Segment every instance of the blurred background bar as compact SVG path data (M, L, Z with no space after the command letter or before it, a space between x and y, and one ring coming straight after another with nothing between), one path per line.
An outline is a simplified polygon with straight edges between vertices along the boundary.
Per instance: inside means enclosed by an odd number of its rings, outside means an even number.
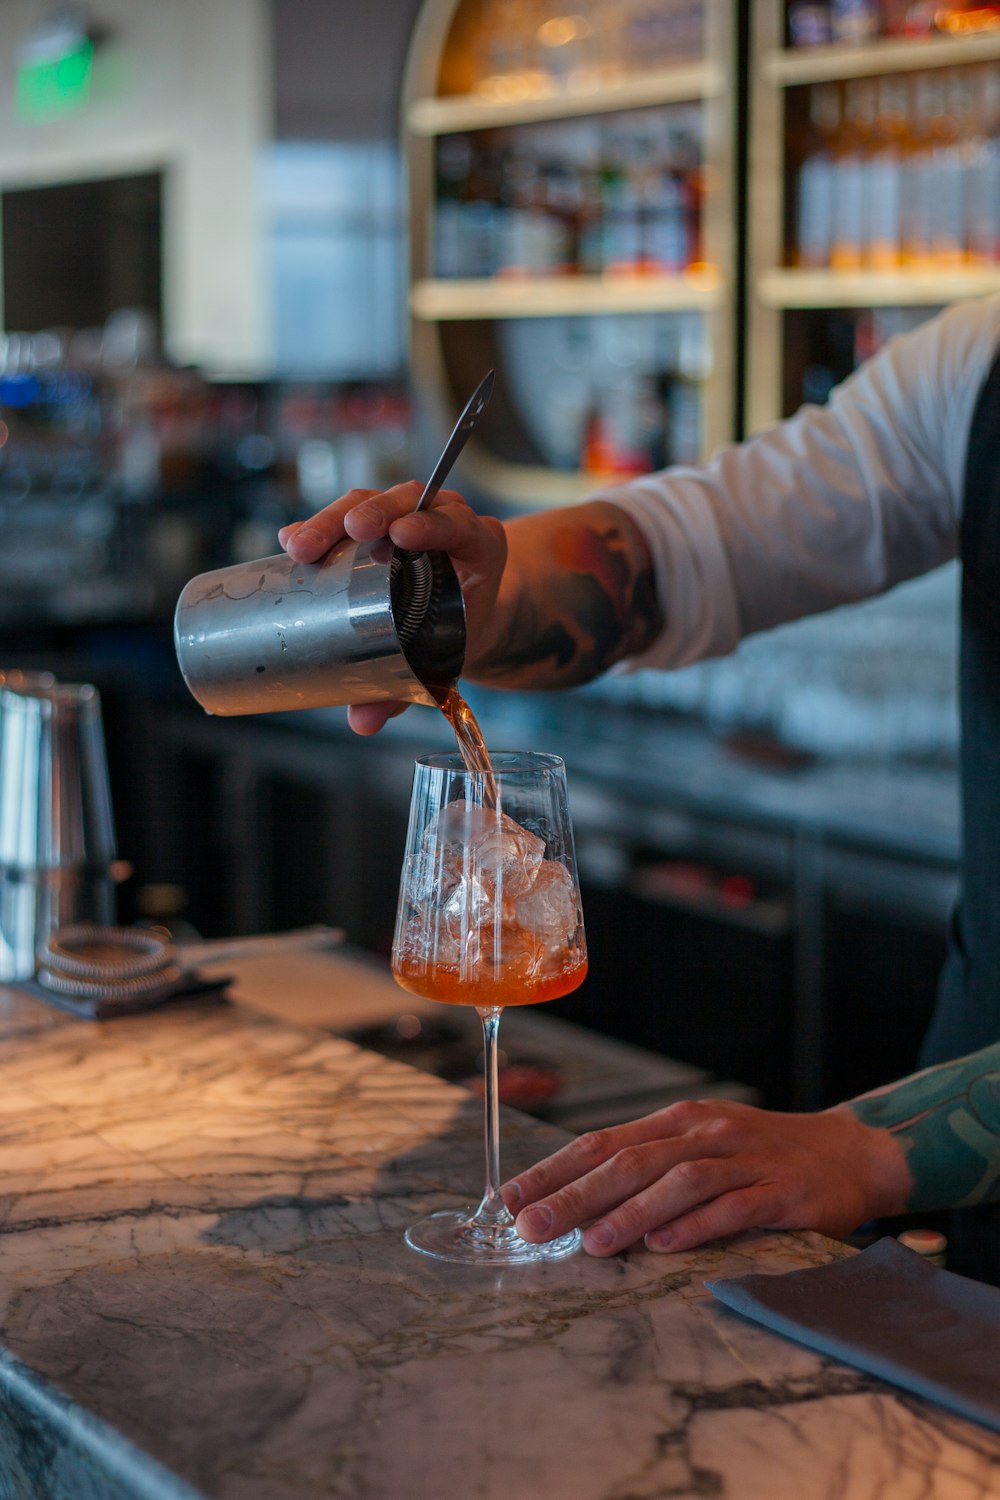
M368 744L352 738L338 709L214 723L185 694L169 638L174 599L192 574L276 551L276 529L350 490L424 477L469 390L495 365L497 392L452 481L478 508L499 515L577 500L606 481L698 459L828 393L864 357L950 300L1000 288L1000 6L762 0L441 0L217 0L199 7L176 0L6 0L0 11L0 668L46 671L100 691L119 851L135 873L117 889L119 916L217 936L329 922L376 963L389 953L413 754L448 741L443 718L417 708ZM584 989L549 1011L785 1107L828 1103L910 1069L933 1002L958 867L955 569L950 567L883 598L749 640L732 657L667 675L637 673L556 698L470 693L491 746L551 749L567 758L593 964Z

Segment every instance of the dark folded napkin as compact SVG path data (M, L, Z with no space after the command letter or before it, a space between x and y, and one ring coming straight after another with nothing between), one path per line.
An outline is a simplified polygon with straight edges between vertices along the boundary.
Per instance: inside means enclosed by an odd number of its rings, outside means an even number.
M811 1348L868 1372L1000 1432L1000 1289L935 1267L892 1238L884 1238L857 1254L817 1267L781 1274L754 1274L706 1283L716 1298L733 1310Z

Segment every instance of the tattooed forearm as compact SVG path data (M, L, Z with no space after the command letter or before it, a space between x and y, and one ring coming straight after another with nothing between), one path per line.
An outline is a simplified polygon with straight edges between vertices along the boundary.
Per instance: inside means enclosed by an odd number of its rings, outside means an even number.
M510 553L491 641L468 672L480 682L513 688L542 690L573 686L592 680L617 662L649 646L663 626L648 549L633 522L616 507L605 502L594 502L565 513L535 515L510 524L507 531Z
M902 1144L913 1183L907 1208L919 1210L1000 1200L1000 1043L968 1056L937 1066L850 1102L850 1107L865 1124L888 1129Z

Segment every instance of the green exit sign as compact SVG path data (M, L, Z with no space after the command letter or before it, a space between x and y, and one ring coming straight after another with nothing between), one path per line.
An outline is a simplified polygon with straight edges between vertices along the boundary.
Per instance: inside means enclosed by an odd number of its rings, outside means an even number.
M27 122L39 122L66 115L82 108L89 100L93 73L93 43L82 38L77 44L59 56L34 59L23 62L18 71L16 86L16 108L18 117Z

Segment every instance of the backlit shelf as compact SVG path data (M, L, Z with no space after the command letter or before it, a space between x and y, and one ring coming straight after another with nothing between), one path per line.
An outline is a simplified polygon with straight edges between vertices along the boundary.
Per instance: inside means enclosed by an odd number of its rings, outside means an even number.
M606 82L589 89L557 89L528 97L497 99L472 94L416 99L407 112L407 126L415 135L428 136L579 117L625 109L651 107L674 102L691 102L718 94L724 86L722 72L710 62L697 61L668 69L649 70L614 82Z
M756 295L765 306L778 309L841 308L885 306L939 306L960 299L1000 292L1000 267L977 269L879 273L872 271L848 272L778 269L762 273L756 280Z
M786 87L872 75L954 66L1000 58L1000 29L960 35L938 36L919 39L882 38L874 40L864 46L822 45L775 51L762 57L762 73L767 82Z
M409 300L414 317L426 321L544 317L666 311L711 310L721 305L722 281L716 269L707 267L674 275L510 277L493 279L427 279L414 283Z

